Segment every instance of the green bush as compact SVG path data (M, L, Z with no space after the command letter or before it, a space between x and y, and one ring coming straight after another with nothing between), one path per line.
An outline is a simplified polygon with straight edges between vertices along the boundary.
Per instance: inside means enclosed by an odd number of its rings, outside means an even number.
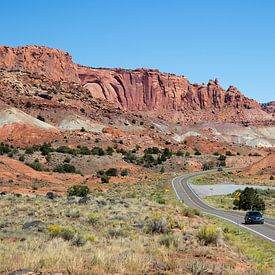
M101 178L101 183L109 183L110 177L104 174L105 175L103 175L99 178Z
M202 242L205 245L213 244L217 245L219 238L219 233L216 226L214 225L203 225L197 232L197 237L201 243Z
M36 161L31 163L25 163L33 169L37 171L43 171L44 169L41 163L40 163Z
M79 149L78 153L82 155L90 155L91 153L91 152L87 146L81 146Z
M55 151L59 153L69 154L76 155L77 153L77 151L76 150L71 148L67 146L61 146L57 148L56 149Z
M247 187L242 191L240 191L241 193L239 198L234 200L234 205L239 209L248 210L252 210L250 209L261 211L265 210L265 205L264 201L259 195L257 189Z
M62 164L55 167L53 171L55 172L64 173L74 173L76 172L76 168L74 166L67 163L63 164Z
M93 225L95 225L99 224L102 218L100 214L93 212L94 213L90 213L88 216L88 222Z
M122 169L121 172L121 176L124 176L122 177L127 176L128 176L129 172L128 169Z
M42 155L45 156L49 154L49 153L53 151L53 150L50 143L44 143L44 144L40 146L40 150Z
M25 160L25 156L24 155L20 155L19 160L20 161L24 162Z
M105 151L101 148L99 147L95 147L91 150L91 154L94 155L102 156L105 155Z
M67 241L70 240L72 240L76 232L74 229L62 226L58 224L54 224L49 226L48 227L48 231L50 236L54 238L61 238Z
M106 154L108 155L112 155L114 151L112 147L108 146L106 150Z
M212 162L207 162L203 164L203 169L204 171L213 169L215 167L215 163L211 161Z
M73 196L86 197L89 193L90 191L88 186L82 185L75 185L71 187L67 190L68 196Z
M10 146L2 143L0 145L0 155L2 155L10 153L12 149L11 148Z
M41 115L37 115L37 119L41 121L45 122L44 116L43 118Z
M110 177L113 176L118 176L118 170L115 168L109 168L105 173L106 175Z

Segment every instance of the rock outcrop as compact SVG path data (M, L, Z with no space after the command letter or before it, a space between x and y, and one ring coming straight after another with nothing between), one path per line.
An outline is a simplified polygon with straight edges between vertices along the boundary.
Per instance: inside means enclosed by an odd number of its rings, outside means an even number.
M134 70L112 69L97 69L79 66L79 76L82 83L90 92L92 96L98 98L109 101L122 108L132 111L152 111L158 114L162 114L167 115L175 120L187 122L214 120L238 122L265 121L269 121L272 119L270 115L263 111L257 102L244 96L238 89L231 85L226 91L219 85L218 80L212 80L206 85L191 84L185 77L161 73L157 70L140 69Z
M45 76L50 79L54 81L58 81L79 82L79 79L77 69L77 65L72 61L72 57L67 53L60 50L46 47L38 46L29 46L19 47L11 48L13 47L0 46L0 68L16 71L17 70L25 71L39 75Z
M220 86L217 80L210 80L207 85L191 84L185 77L162 73L157 70L143 69L132 70L116 69L95 69L76 65L69 54L59 50L36 46L31 46L12 48L1 46L0 51L0 69L14 71L14 75L18 70L28 72L31 79L29 84L41 88L40 97L50 101L54 96L44 93L54 92L59 95L61 90L66 93L66 99L80 104L91 102L91 98L100 99L105 104L109 102L123 110L134 112L147 112L152 117L156 117L183 124L192 124L199 121L217 121L238 122L246 125L251 124L274 123L274 117L255 101L246 97L232 85L226 91ZM7 103L7 89L12 89L21 94L24 89L29 96L31 88L15 82L7 84L11 76L0 81L0 91L3 95L2 100ZM10 101L15 105L16 101L13 97ZM90 108L95 108L90 104Z

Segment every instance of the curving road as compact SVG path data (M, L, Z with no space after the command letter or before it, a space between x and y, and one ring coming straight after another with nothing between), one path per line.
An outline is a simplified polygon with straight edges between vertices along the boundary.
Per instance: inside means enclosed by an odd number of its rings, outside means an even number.
M222 219L237 225L239 224L240 228L244 228L261 237L271 242L275 243L275 219L273 218L265 217L265 224L254 224L248 225L244 224L244 213L236 211L223 210L217 209L209 205L200 198L192 189L189 184L189 182L191 179L204 174L216 172L216 169L211 171L207 171L195 173L190 174L177 177L172 180L172 185L178 199L178 200L183 201L187 205L193 208L199 208L202 212ZM231 169L225 169L228 170L233 170Z

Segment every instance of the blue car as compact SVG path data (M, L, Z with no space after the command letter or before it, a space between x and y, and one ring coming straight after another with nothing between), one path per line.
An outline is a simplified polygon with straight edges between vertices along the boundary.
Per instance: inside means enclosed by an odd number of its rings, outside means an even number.
M246 224L250 224L255 223L264 224L264 218L260 212L255 210L250 210L252 211L248 211L245 216L245 222Z

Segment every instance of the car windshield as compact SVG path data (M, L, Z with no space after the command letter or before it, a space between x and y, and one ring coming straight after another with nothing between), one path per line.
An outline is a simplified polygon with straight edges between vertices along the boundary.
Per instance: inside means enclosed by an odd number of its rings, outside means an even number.
M251 211L253 212L249 212L249 216L261 216L260 212L256 211Z

